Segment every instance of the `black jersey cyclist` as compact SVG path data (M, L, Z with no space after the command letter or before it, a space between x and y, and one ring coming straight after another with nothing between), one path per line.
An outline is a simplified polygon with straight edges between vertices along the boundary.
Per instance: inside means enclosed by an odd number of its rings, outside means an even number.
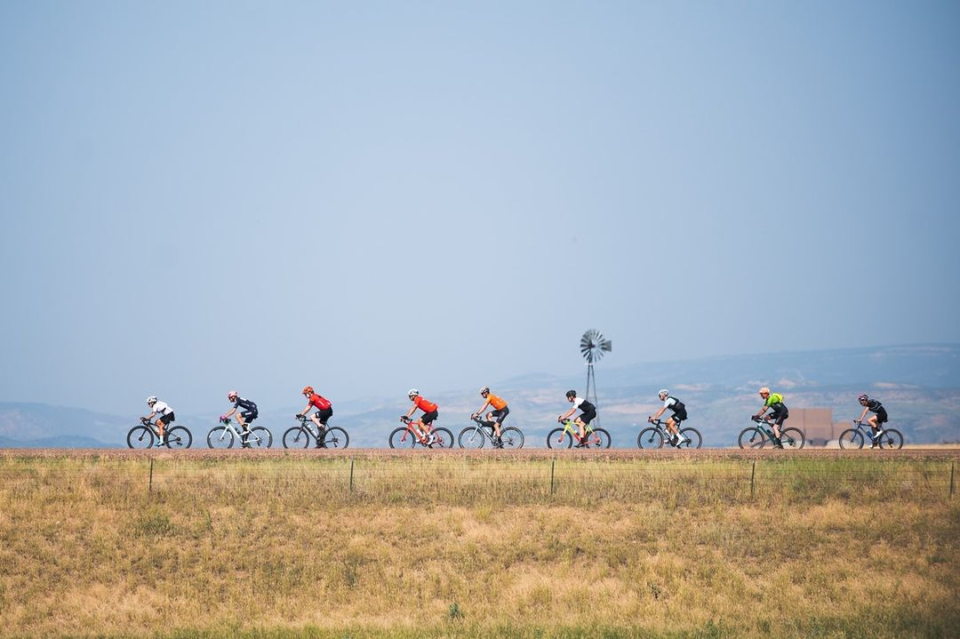
M669 444L679 446L687 440L679 431L679 427L680 423L688 418L687 415L685 404L678 399L669 395L668 389L661 389L658 394L659 399L664 402L663 406L652 416L648 417L648 421L651 423L660 418L663 413L668 409L672 411L671 416L667 418L666 423L667 430L670 434Z
M888 417L887 412L880 401L874 399L870 399L866 394L862 394L857 397L859 402L863 407L863 411L857 421L862 423L868 412L874 413L867 422L873 432L871 435L872 441L871 448L877 448L880 435L883 433L882 424L888 422Z
M239 411L238 420L242 428L241 443L242 447L249 447L248 439L249 433L249 424L258 417L258 409L256 403L239 396L237 391L228 391L228 400L234 403L233 408L227 413L220 417L220 421L225 421Z

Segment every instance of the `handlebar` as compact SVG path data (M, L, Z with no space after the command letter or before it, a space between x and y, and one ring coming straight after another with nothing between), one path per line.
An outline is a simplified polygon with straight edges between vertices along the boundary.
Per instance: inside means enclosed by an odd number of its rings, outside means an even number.
M664 421L660 419L656 419L648 418L647 422L658 426L663 425Z

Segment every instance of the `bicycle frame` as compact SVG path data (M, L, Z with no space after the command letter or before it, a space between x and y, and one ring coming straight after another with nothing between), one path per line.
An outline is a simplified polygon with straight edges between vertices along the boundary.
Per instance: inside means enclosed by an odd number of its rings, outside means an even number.
M406 431L401 438L401 443L405 443L406 441L407 434L412 434L418 440L420 444L426 446L426 442L428 441L429 435L432 431L431 427L425 424L421 425L427 434L426 437L421 436L414 427L417 421L411 418L404 416L402 419L406 427Z
M581 441L579 435L577 426L575 421L571 419L567 419L561 422L564 428L564 435L568 434L577 441ZM591 424L586 424L584 428L584 436L583 441L585 441L595 432ZM599 438L596 438L596 445L600 444Z
M236 439L241 442L243 441L243 434L242 429L238 430L233 424L233 420L229 418L221 421L223 425L227 430L231 431ZM248 425L248 432L254 427ZM259 438L256 434L251 435L259 440ZM226 430L223 432L226 433Z

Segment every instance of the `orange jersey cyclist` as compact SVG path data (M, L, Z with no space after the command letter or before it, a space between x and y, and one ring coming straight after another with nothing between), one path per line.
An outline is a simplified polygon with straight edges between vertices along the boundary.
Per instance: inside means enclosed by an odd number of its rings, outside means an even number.
M481 396L486 400L484 405L472 415L472 418L476 418L489 406L494 409L486 415L486 421L492 423L495 433L494 446L501 449L503 445L501 438L501 427L504 420L510 411L506 401L499 397L491 393L489 387L485 386L480 389Z
M306 415L315 407L317 412L310 416L311 421L316 425L319 435L317 439L316 448L322 448L326 446L323 443L323 432L327 425L328 421L333 414L332 405L330 401L315 392L312 386L307 386L302 389L302 394L306 397L308 402L306 406L297 416L298 419Z
M425 440L427 445L431 445L437 441L436 435L433 434L431 425L438 417L438 405L429 401L422 397L417 389L410 389L408 392L408 397L413 404L405 418L410 418L418 408L424 413L418 421L412 423L416 426L420 426L421 430L415 429L420 437Z

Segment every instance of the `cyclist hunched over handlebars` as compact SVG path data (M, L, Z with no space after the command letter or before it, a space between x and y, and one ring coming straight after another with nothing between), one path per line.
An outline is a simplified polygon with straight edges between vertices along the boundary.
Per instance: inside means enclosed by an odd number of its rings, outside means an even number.
M237 391L233 390L228 392L228 400L234 403L233 408L227 413L220 416L220 421L224 422L239 411L238 420L242 428L241 445L244 449L250 447L248 440L250 432L249 424L258 417L258 411L256 403L243 398L238 395Z

